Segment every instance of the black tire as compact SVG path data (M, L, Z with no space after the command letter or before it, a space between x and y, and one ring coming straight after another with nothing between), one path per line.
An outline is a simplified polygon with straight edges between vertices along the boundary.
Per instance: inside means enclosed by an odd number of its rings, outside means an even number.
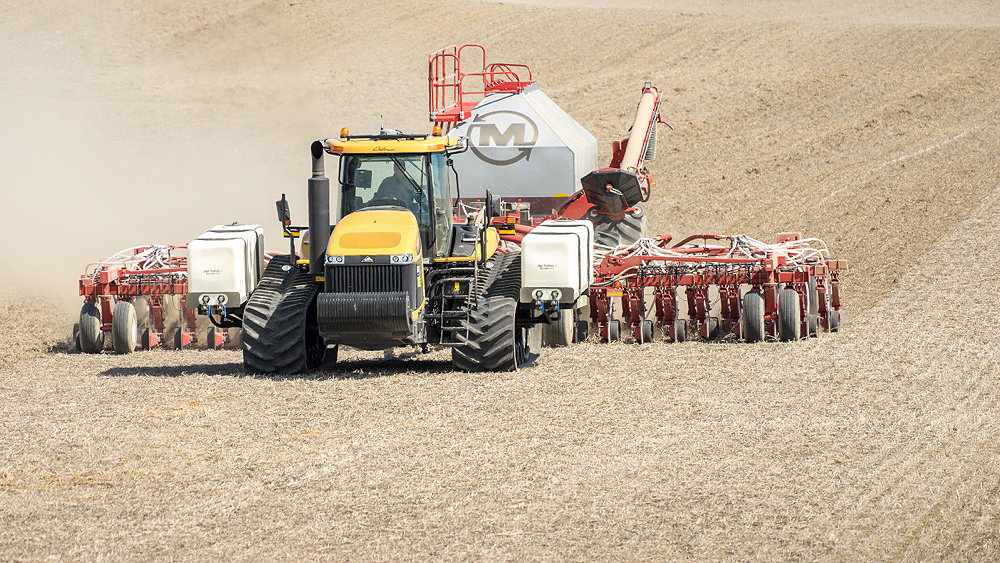
M677 319L674 322L673 329L674 335L671 341L678 343L688 341L688 323L687 319Z
M173 349L178 350L184 349L184 330L181 328L177 328L173 330L172 337Z
M786 288L779 293L778 322L778 336L781 341L793 341L801 338L801 327L800 298L798 292L790 288Z
M591 220L594 226L596 244L613 247L623 244L627 245L633 243L637 240L646 236L647 228L647 220L643 205L639 203L633 211L627 212L621 221L613 221L607 215L590 212L587 218Z
M616 319L608 321L608 342L616 342L620 341L621 337L621 321Z
M706 317L707 335L706 339L710 340L718 338L721 334L721 325L718 317Z
M271 260L245 307L242 331L242 346L245 372L253 374L294 374L306 372L322 364L326 351L326 344L319 332L316 320L315 300L319 287L311 275L290 264L287 256L279 256Z
M140 330L140 342L139 344L141 349L146 350L151 349L150 342L152 331L150 328L144 328Z
M496 257L490 269L484 268L484 274L477 283L477 297L466 324L467 339L463 334L462 343L452 348L452 361L455 368L466 372L511 371L531 365L537 357L537 351L533 349L535 337L541 336L533 332L536 327L518 327L516 323L517 299L520 288L520 253L513 253Z
M749 343L759 342L763 341L765 336L764 313L764 299L762 294L757 291L750 291L745 294L743 298L743 309L741 319L741 335L744 340Z
M152 316L148 297L142 296L137 296L132 298L131 302L136 311L138 325L140 334L141 334L142 330L148 328L153 328Z
M640 343L649 343L654 341L654 329L652 320L646 319L641 321L640 330L640 337L641 335Z
M465 342L452 348L452 360L455 368L467 372L490 372L513 371L530 363L530 352L527 342L529 336L526 330L516 327L516 300L510 297L499 295L480 297L477 301L476 308L470 313L467 325L468 337Z
M100 307L94 302L86 302L81 309L80 318L79 340L81 351L85 353L99 353L104 350L105 339L105 335L101 328L102 324Z
M575 324L571 310L563 310L558 321L542 325L543 345L547 347L563 347L568 346L573 343Z
M828 320L829 332L840 332L841 320L841 314L839 310L829 312Z
M238 328L227 328L228 336L228 340L223 345L224 349L242 349L242 329Z
M589 335L589 322L585 320L581 320L576 322L575 332L574 337L574 342L579 343L584 342L588 339Z
M80 322L74 323L72 331L72 338L74 350L81 353L80 339L79 335L80 331Z
M165 295L161 297L161 315L164 328L163 332L164 336L164 344L166 349L180 349L181 337L177 334L181 331L185 330L185 321L183 312L178 295Z
M139 337L137 313L135 308L130 302L122 301L115 305L112 315L112 341L114 351L118 354L125 354L132 353L136 348L139 342Z
M216 344L216 336L219 332L223 330L213 326L208 328L206 332L206 349L219 349L223 346ZM223 334L223 339L224 337L224 331Z
M819 315L819 297L816 278L811 276L807 284L807 289L808 305L807 310L809 315Z
M819 336L819 296L816 278L811 276L807 284L807 289L808 305L807 310L808 314L807 321L807 333L809 337L815 338Z

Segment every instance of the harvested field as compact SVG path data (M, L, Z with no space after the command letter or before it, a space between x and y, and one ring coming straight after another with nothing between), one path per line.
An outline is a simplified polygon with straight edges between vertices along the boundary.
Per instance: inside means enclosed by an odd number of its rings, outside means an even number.
M591 1L244 3L228 8L196 2L6 6L0 45L17 56L2 63L0 176L15 216L3 224L0 321L0 553L3 559L171 558L546 559L999 559L1000 550L1000 295L996 293L1000 155L1000 15L989 2L930 3L766 2L760 4L624 1L612 9ZM790 229L822 237L854 267L846 278L845 332L790 344L583 345L548 352L535 368L512 374L469 375L451 372L445 352L388 363L375 353L343 352L341 362L306 378L245 378L236 351L194 351L90 356L63 351L75 311L74 284L82 265L136 241L185 241L211 224L238 219L272 226L273 200L285 190L301 215L309 140L347 126L359 131L386 125L425 130L424 54L448 42L482 41L500 58L533 64L546 91L603 143L621 134L644 79L660 85L669 96L665 115L676 130L662 136L649 224L654 232L744 232L762 238ZM28 285L24 271L46 272Z

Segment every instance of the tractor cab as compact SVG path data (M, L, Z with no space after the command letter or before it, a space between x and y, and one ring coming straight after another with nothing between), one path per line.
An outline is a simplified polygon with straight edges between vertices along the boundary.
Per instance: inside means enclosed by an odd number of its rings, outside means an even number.
M415 217L424 256L434 258L446 256L449 252L452 234L453 196L446 154L448 139L439 136L409 135L383 131L377 136L352 136L343 131L340 139L329 139L329 152L341 156L339 176L340 198L339 217L343 218L357 211L368 209L401 209L409 211Z

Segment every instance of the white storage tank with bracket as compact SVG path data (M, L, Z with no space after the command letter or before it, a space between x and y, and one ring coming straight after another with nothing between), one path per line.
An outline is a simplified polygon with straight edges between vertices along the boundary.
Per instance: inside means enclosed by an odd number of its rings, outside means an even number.
M263 269L263 228L258 225L229 224L216 226L188 243L188 277L189 291L186 302L190 308L199 305L224 306L234 308L245 303L256 286Z
M590 221L558 219L545 221L523 237L521 249L521 266L522 286L519 299L523 304L537 300L546 301L558 301L561 308L577 308L585 305L585 300L578 299L593 282L593 225Z

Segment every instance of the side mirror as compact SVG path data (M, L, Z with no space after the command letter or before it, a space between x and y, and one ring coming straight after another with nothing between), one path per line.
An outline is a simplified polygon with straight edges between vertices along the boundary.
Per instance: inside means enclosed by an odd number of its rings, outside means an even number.
M487 191L485 203L487 215L491 218L503 215L503 203L501 198Z
M282 194L281 199L276 201L276 208L279 222L284 226L291 225L289 206L285 194Z
M354 178L354 186L363 190L368 190L371 188L372 178L372 171L365 169L359 169L355 171Z

